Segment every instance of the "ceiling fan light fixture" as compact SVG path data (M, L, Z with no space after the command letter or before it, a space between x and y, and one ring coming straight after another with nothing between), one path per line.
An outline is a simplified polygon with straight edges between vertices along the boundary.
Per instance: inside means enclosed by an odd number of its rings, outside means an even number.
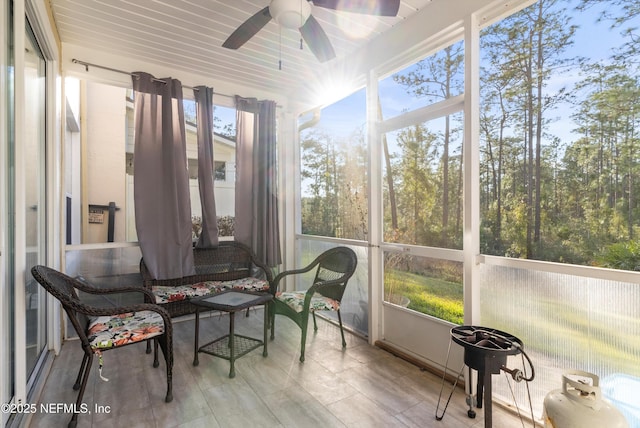
M283 27L291 29L297 29L303 26L311 14L311 6L307 0L272 0L269 6L269 13L274 20Z

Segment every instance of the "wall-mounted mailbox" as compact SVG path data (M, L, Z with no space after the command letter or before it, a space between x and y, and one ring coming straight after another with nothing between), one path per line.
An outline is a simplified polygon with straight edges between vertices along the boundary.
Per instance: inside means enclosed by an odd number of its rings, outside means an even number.
M107 205L103 205L89 204L88 222L95 224L100 224L104 223L104 211L108 209L108 233L107 242L114 242L115 218L115 211L121 209L118 207L116 207L115 202L111 202Z

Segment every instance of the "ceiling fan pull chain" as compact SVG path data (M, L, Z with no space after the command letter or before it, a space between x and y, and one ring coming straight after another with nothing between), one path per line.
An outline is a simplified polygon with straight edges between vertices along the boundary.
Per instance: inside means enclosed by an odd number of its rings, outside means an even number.
M280 25L279 30L279 70L282 70L282 28Z
M305 21L303 18L302 13L302 1L308 1L306 0L301 0L300 9L300 28L304 25ZM300 50L303 50L303 39L301 36L299 40L300 42Z

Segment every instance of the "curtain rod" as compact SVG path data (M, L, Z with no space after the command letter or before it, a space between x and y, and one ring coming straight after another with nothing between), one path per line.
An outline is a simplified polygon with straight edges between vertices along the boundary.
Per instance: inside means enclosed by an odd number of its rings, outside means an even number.
M129 72L113 68L95 64L83 61L73 58L70 62L77 64L84 65L87 72L89 71L89 67L93 67L110 71L131 76L137 77L136 73ZM235 96L219 93L213 93L217 95L235 99ZM186 85L182 84L182 87L185 88L195 90L197 91L199 89ZM166 83L164 79L153 78L154 81Z

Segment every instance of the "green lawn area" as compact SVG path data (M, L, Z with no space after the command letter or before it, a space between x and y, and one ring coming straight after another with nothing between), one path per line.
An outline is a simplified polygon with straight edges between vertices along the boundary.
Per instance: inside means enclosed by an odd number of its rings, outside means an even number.
M389 299L389 295L396 296L406 296L410 301L407 308L458 324L463 324L463 284L397 270L387 270L385 274L385 298Z
M598 361L608 361L609 371L640 376L640 369L636 361L640 351L640 342L636 340L636 336L628 337L629 332L638 331L640 320L623 314L610 313L605 304L600 311L587 307L573 306L569 302L558 300L556 295L548 290L541 289L527 298L509 301L509 305L516 305L517 310L507 311L486 311L483 316L483 323L510 333L525 340L528 349L559 361L567 357L567 353L581 356L577 359L583 367L595 372L603 368L591 365ZM398 304L400 295L410 299L407 308L461 325L463 324L463 288L462 283L411 273L401 270L388 269L385 274L385 300ZM500 302L504 300L503 290L486 290L483 299L487 302ZM608 322L598 322L606 317ZM612 344L626 344L623 346L612 346ZM536 334L530 331L534 325Z

